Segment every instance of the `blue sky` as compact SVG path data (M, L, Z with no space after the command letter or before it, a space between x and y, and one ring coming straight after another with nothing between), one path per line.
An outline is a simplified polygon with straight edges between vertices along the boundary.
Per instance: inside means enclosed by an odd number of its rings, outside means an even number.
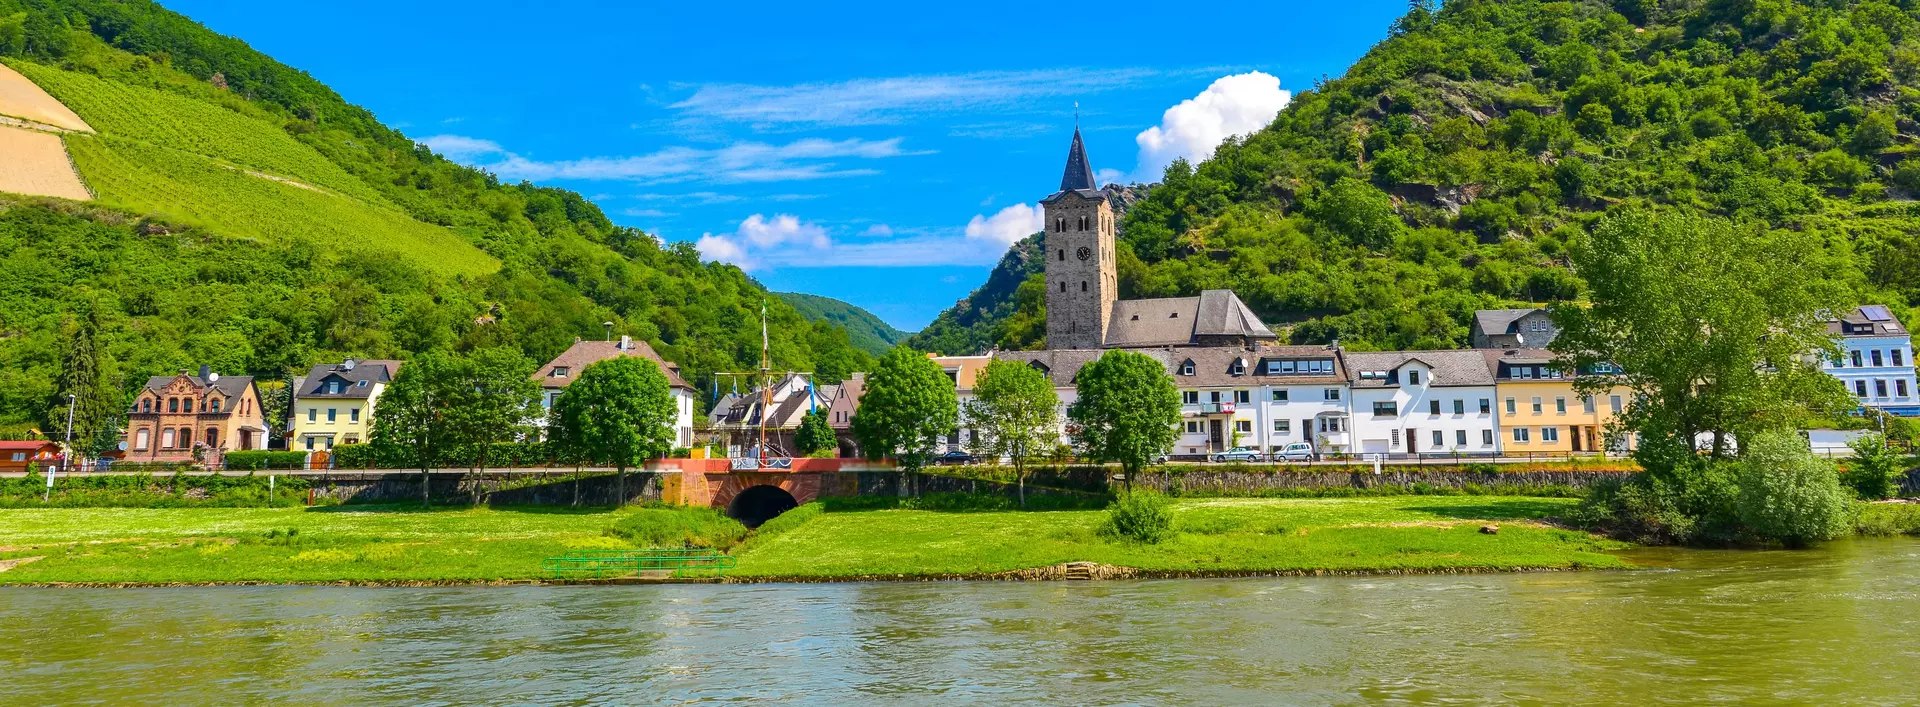
M1039 228L1032 204L1057 187L1078 104L1080 125L1100 181L1152 181L1171 157L1205 155L1222 135L1251 130L1317 77L1339 74L1383 35L1406 2L1186 4L1174 3L909 3L816 5L789 3L511 3L499 2L350 4L174 0L165 5L318 77L383 120L450 157L516 179L570 188L590 197L616 221L673 240L697 241L709 257L738 263L774 290L810 292L854 302L902 329L916 330L980 283L1011 240Z

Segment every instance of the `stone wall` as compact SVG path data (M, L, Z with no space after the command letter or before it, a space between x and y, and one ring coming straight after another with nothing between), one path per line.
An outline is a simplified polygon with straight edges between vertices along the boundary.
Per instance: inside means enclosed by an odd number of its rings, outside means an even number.
M1265 492L1283 490L1346 488L1362 489L1393 486L1410 487L1419 484L1437 488L1460 489L1470 485L1488 487L1505 485L1541 489L1551 487L1586 488L1603 479L1623 478L1628 472L1610 471L1533 471L1490 473L1444 470L1404 470L1375 474L1369 471L1328 471L1240 472L1228 471L1169 475L1163 474L1142 474L1137 481L1141 486L1188 495L1259 495Z
M434 504L460 505L472 503L476 487L483 502L492 505L573 505L578 493L578 504L585 506L615 506L618 484L615 474L590 472L575 479L571 472L555 471L550 473L483 474L470 477L456 473L434 473L431 480L431 499ZM314 502L325 500L361 504L418 502L420 498L420 475L416 473L343 473L310 477ZM623 483L627 503L662 500L662 491L672 473L629 472Z

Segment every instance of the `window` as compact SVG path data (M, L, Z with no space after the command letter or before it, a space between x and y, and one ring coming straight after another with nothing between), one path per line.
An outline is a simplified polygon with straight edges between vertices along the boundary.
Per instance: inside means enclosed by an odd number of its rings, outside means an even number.
M1465 413L1464 399L1453 399L1453 414L1458 415L1464 415Z
M1064 217L1056 218L1055 231L1065 231L1066 229L1065 225L1066 221Z
M1479 413L1483 415L1491 413L1491 399L1483 398L1479 400Z
M1881 350L1876 349L1870 351L1870 358L1873 366L1878 367L1883 365L1882 353Z
M1400 446L1400 429L1394 429L1390 431L1391 446L1396 447Z
M1273 420L1273 432L1277 434L1286 434L1290 433L1290 420Z
M1866 380L1855 380L1855 391L1857 396L1863 398L1867 396L1866 384Z
M1186 431L1190 434L1197 434L1199 431L1199 423L1196 421L1188 421L1186 424Z
M179 412L179 398L169 398L169 412L175 413Z
M1420 385L1420 371L1416 370L1407 370L1407 380L1410 385Z
M562 378L570 377L570 368L565 366L557 366L552 369L551 377Z
M1596 412L1596 401L1594 396L1587 395L1582 397L1583 412L1587 414L1592 414Z
M313 423L317 421L317 408L310 408L307 411L307 420L309 423Z
M336 421L336 417L337 409L333 408L329 408L327 414L327 422L331 424Z
M137 450L147 450L150 443L150 430L143 428L137 431L135 438L135 443L134 448Z
M1326 388L1324 391L1324 399L1330 401L1336 401L1341 399L1340 389L1336 388Z
M1067 284L1064 280L1059 283L1059 291L1064 294L1067 290Z
M1244 375L1246 371L1244 363L1242 360L1236 359L1230 367L1229 374L1236 376Z
M1557 442L1559 438L1558 435L1559 429L1556 427L1541 427L1541 437L1544 442Z
M162 439L161 448L173 448L175 445L175 431L170 428L162 430Z
M1516 414L1515 398L1510 397L1505 399L1505 411L1507 415L1512 415Z
M1892 365L1896 366L1903 366L1904 354L1903 348L1902 350L1897 348L1890 351Z
M1562 415L1566 414L1566 399L1563 397L1556 397L1556 414Z
M350 445L359 443L360 440L356 434L345 434L344 444Z
M1064 248L1058 250L1058 260L1062 262L1066 260Z
M1482 445L1492 445L1494 442L1493 438L1495 433L1489 429L1481 430L1482 434Z
M1531 410L1533 414L1538 415L1543 413L1542 398L1538 396L1531 397Z
M1857 367L1863 367L1862 355L1860 351L1855 350L1850 352L1852 366Z
M206 429L205 437L207 447L217 447L218 433L217 429L213 428Z
M22 462L26 461L26 452L14 452L12 454L11 461L18 462Z
M1241 433L1252 433L1252 421L1248 420L1235 420L1235 431Z
M1199 404L1199 393L1196 391L1183 391L1183 402L1186 404Z
M1241 404L1250 404L1251 400L1251 390L1237 390L1235 393L1235 402Z
M1524 443L1529 441L1529 428L1521 427L1515 427L1513 430L1513 441L1517 443Z
M312 451L315 446L315 439L312 437L306 437L304 440L304 446L307 451Z
M1437 416L1441 414L1441 404L1439 400L1429 400L1430 415Z
M1908 390L1907 381L1904 379L1895 379L1895 391L1897 396L1903 398L1908 396Z
M1394 401L1374 401L1372 408L1373 415L1378 416L1386 416L1391 417L1397 415L1397 403Z
M1289 398L1289 392L1285 389L1275 389L1271 391L1272 402L1287 402Z
M342 392L342 382L337 380L327 381L326 388L326 394L338 394Z
M1186 376L1190 376L1195 375L1195 364L1190 360L1183 362L1181 369L1181 375Z
M1467 430L1456 430L1456 446L1464 447L1468 444L1467 437Z
M1877 397L1883 398L1887 397L1888 389L1886 380L1882 379L1877 379L1874 381L1875 395Z
M1345 418L1329 417L1319 418L1320 432L1328 432L1337 433L1342 430L1342 420Z
M356 423L360 422L360 413L362 411L358 408L351 408L349 411L349 422Z
M1611 412L1617 414L1621 412L1623 408L1623 403L1622 396L1618 395L1611 395L1609 401Z
M1439 430L1434 430L1431 432L1432 446L1436 448L1444 447L1444 433Z
M1209 401L1213 403L1219 403L1222 399L1222 395L1221 391L1209 391Z
M1084 280L1080 283L1081 287L1081 291L1084 293L1088 291L1088 282Z
M210 401L210 411L217 413L221 411L221 400L215 399Z
M144 413L152 411L152 399L142 399L140 406L140 411Z

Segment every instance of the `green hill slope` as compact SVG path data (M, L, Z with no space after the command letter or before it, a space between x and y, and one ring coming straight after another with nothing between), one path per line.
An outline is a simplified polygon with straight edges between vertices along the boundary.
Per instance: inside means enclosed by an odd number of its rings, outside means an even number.
M197 365L273 379L345 356L406 358L429 349L511 346L543 361L613 321L615 333L646 339L704 389L716 371L744 370L760 359L759 308L768 293L736 267L702 262L689 243L663 244L647 233L614 225L597 207L572 191L500 182L492 175L444 160L307 75L146 0L0 0L0 58L71 106L101 133L65 136L75 163L101 200L88 204L0 195L0 434L58 426L55 393L63 322L90 305L102 311L106 374L124 386ZM809 322L791 307L776 301L771 309L775 365L819 372L827 383L870 364L840 326Z
M1891 303L1900 314L1920 299L1920 223L1912 199L1920 190L1920 163L1907 160L1920 137L1920 12L1887 3L1711 0L1693 2L1454 0L1437 9L1420 2L1343 76L1299 93L1268 129L1226 143L1198 166L1178 162L1124 220L1120 278L1123 297L1187 296L1205 288L1229 287L1296 343L1340 342L1359 348L1439 348L1465 345L1473 309L1579 298L1584 283L1566 264L1566 246L1607 209L1637 207L1708 212L1764 228L1809 229L1828 235L1832 256L1852 263L1849 283L1861 299ZM1040 339L1009 316L973 338L1036 346ZM927 332L961 327L958 317L943 316ZM1045 304L1018 307L1028 321ZM974 308L1007 308L1006 299Z
M808 321L817 322L825 321L846 329L854 346L877 357L909 337L911 333L898 330L863 308L835 299L811 294L782 292L775 295L801 313Z

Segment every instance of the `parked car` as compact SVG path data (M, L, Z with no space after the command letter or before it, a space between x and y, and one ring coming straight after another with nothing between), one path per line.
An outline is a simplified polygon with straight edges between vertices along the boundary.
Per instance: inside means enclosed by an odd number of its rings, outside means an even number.
M1312 445L1304 442L1295 442L1287 445L1283 448L1274 452L1271 457L1276 461L1315 461L1317 457Z
M1257 450L1244 447L1235 447L1226 451L1210 454L1208 460L1214 462L1256 462L1264 460L1265 455Z
M974 463L975 457L971 454L962 450L953 450L942 454L935 458L935 463L946 465L962 465Z

